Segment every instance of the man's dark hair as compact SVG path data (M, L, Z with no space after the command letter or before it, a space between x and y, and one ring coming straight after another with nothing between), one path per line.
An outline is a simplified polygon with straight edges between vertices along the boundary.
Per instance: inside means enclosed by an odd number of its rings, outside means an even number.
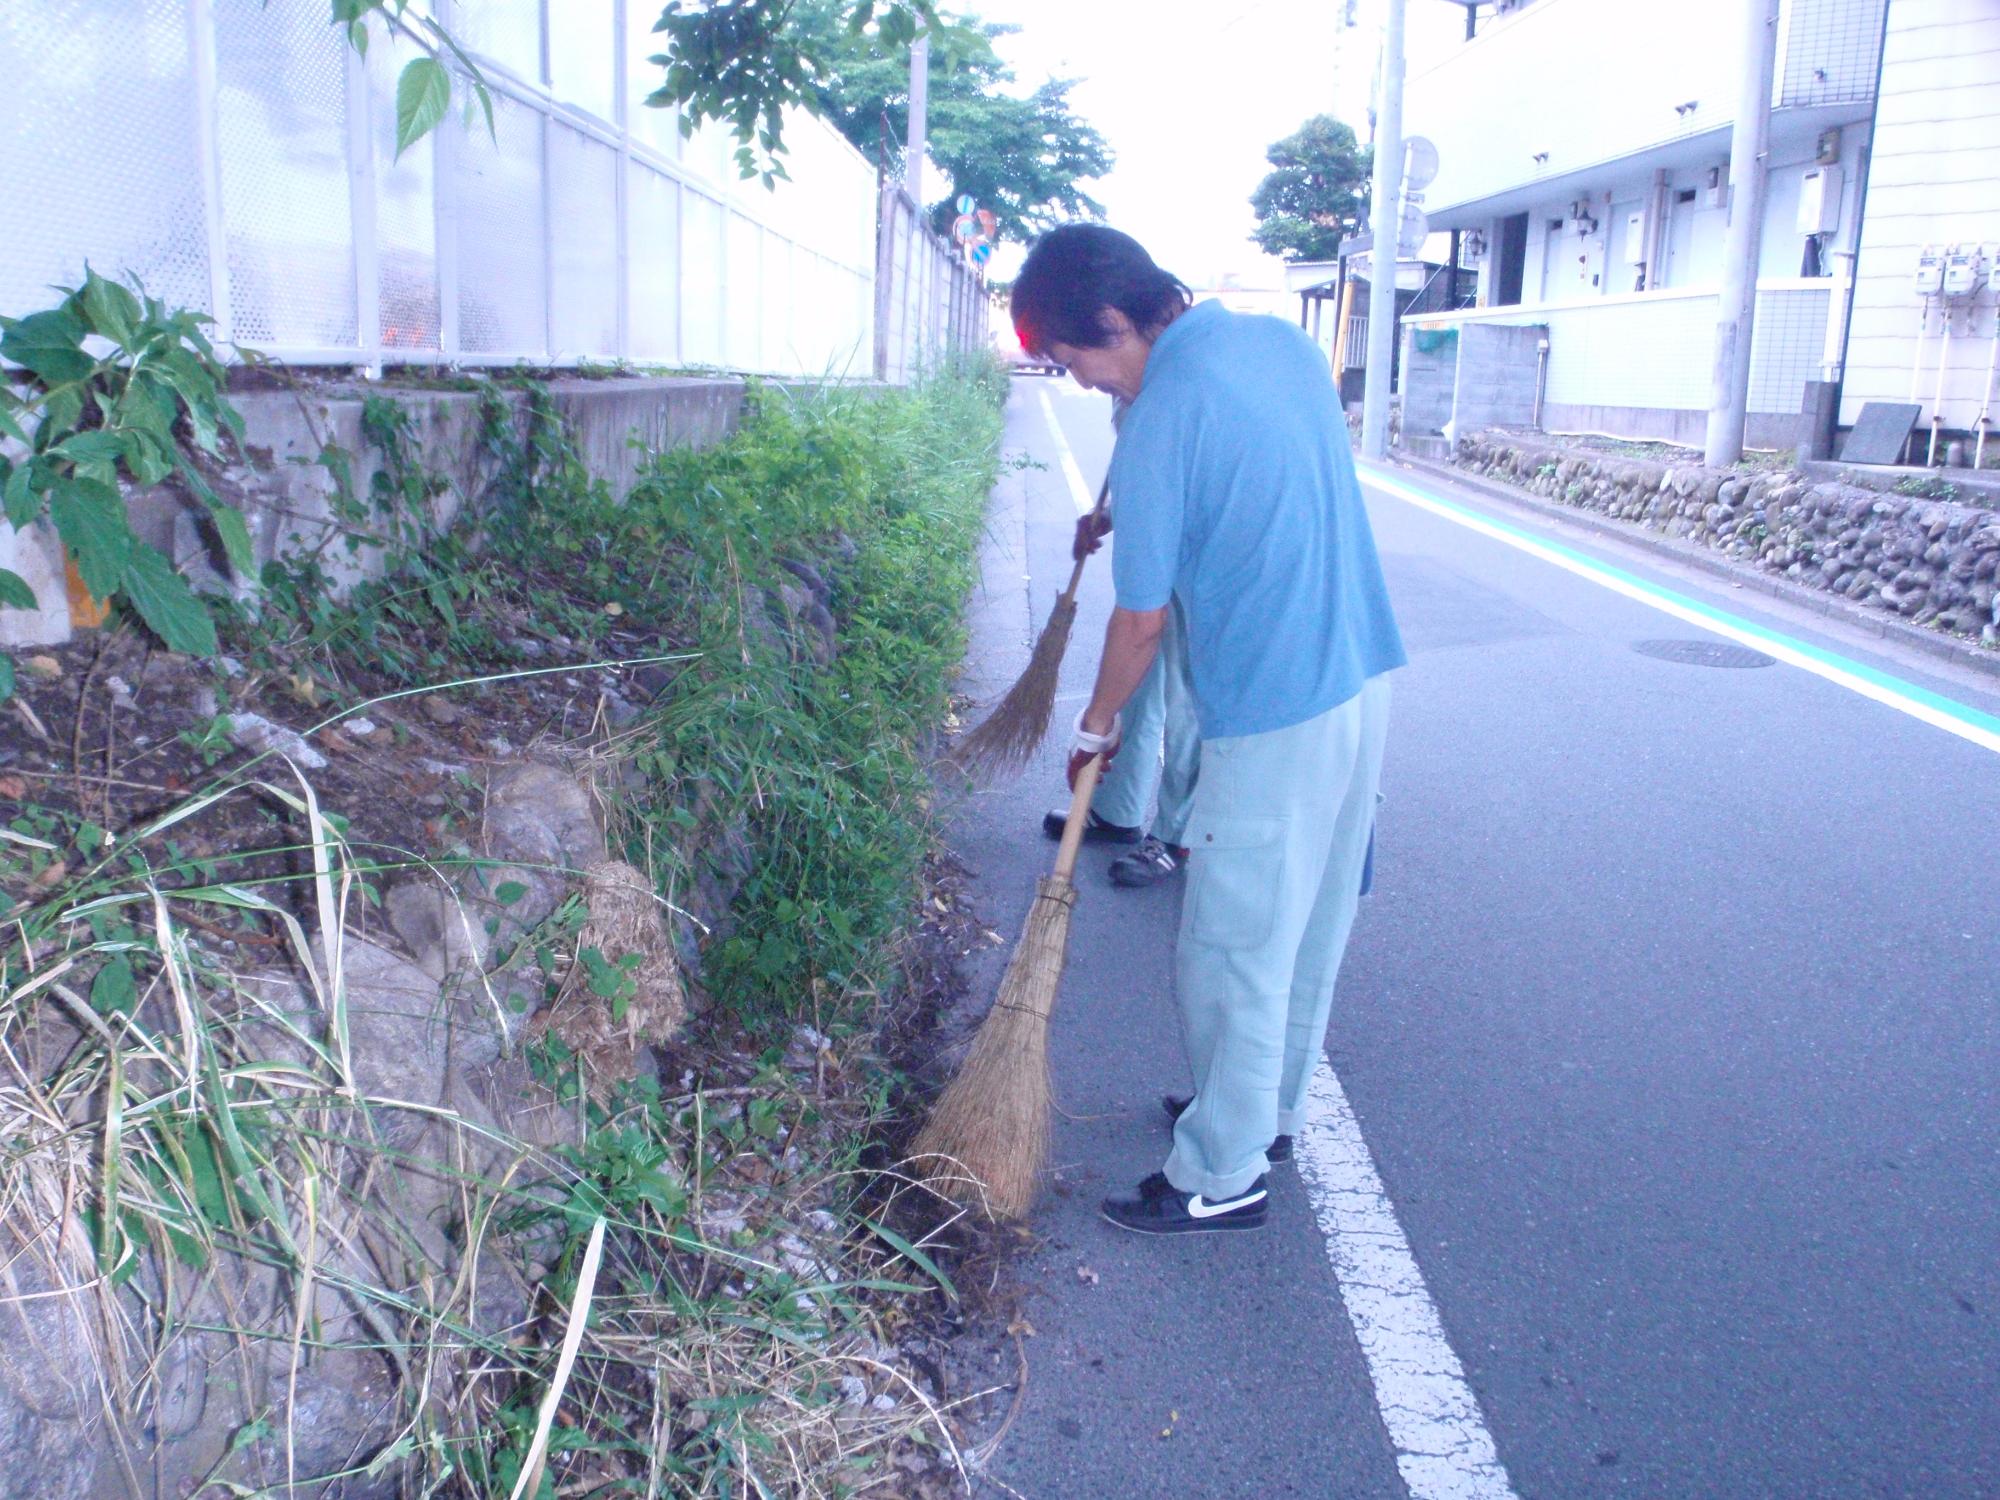
M1102 225L1070 224L1051 230L1034 244L1015 282L1010 301L1011 315L1024 349L1044 354L1054 342L1081 348L1105 348L1112 336L1103 319L1108 308L1121 312L1143 336L1153 337L1193 301L1188 286L1156 265L1146 250L1132 237Z

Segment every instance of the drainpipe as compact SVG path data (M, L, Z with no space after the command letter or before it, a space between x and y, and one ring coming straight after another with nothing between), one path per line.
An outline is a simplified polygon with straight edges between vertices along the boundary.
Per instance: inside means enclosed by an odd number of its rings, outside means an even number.
M1871 100L1868 138L1861 151L1855 201L1856 207L1852 244L1849 285L1839 347L1840 364L1834 379L1834 425L1837 431L1844 396L1845 360L1851 336L1851 324L1855 299L1853 293L1858 280L1858 256L1865 218L1876 128L1879 117L1881 88L1885 60L1889 5L1884 3L1881 27L1877 39L1877 73Z
M1544 335L1538 340L1537 349L1538 359L1532 419L1532 428L1538 432L1542 429L1542 424L1547 366L1550 348L1550 340Z
M2000 301L1995 301L1995 326L1989 354L1989 368L1982 405L1977 419L1978 431L1973 468L1977 471L1983 466L1983 455L1990 424L1996 374L2000 374Z
M1930 436L1926 460L1926 466L1936 466L1942 419L1942 402L1944 398L1949 350L1952 339L1952 312L1949 302L1941 298L1940 305L1942 328Z

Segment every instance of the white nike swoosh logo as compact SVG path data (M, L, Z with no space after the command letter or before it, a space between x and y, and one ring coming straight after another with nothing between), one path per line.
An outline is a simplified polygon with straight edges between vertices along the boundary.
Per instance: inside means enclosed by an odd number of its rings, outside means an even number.
M1198 1193L1191 1196L1186 1206L1190 1216L1199 1219L1204 1219L1235 1211L1263 1200L1267 1195L1267 1190L1260 1190L1236 1199L1221 1203L1209 1203Z

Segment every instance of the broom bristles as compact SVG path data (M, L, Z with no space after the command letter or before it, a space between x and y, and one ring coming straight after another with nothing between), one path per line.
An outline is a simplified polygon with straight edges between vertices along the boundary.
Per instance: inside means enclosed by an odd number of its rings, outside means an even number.
M1059 598L1033 649L1029 663L1017 681L984 722L961 739L948 758L968 772L992 777L1021 769L1046 735L1058 686L1059 673L1076 611L1075 598L1066 594Z
M995 1005L980 1028L956 1078L944 1092L912 1146L912 1156L928 1187L949 1199L978 1208L996 1220L1020 1218L1029 1210L1048 1152L1052 1098L1047 1059L1048 1019L1060 985L1075 890L1067 878L1043 876L1022 936L1003 978Z

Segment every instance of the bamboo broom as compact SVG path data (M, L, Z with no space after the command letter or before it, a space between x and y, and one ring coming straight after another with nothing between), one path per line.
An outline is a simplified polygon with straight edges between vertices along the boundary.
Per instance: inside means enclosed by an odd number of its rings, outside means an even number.
M983 723L962 738L948 757L968 773L991 777L1019 771L1046 735L1058 684L1059 672L1076 612L1076 597L1088 552L1076 560L1068 586L1057 600L1020 677ZM1091 515L1102 518L1108 498L1108 476Z
M911 1148L916 1168L932 1191L979 1209L997 1221L1021 1218L1030 1206L1047 1156L1052 1098L1047 1059L1048 1023L1059 990L1075 893L1072 877L1090 804L1104 762L1101 755L1092 757L1079 774L1052 873L1041 879L1022 934L1003 977L996 1002L977 1033L960 1072L940 1098Z

